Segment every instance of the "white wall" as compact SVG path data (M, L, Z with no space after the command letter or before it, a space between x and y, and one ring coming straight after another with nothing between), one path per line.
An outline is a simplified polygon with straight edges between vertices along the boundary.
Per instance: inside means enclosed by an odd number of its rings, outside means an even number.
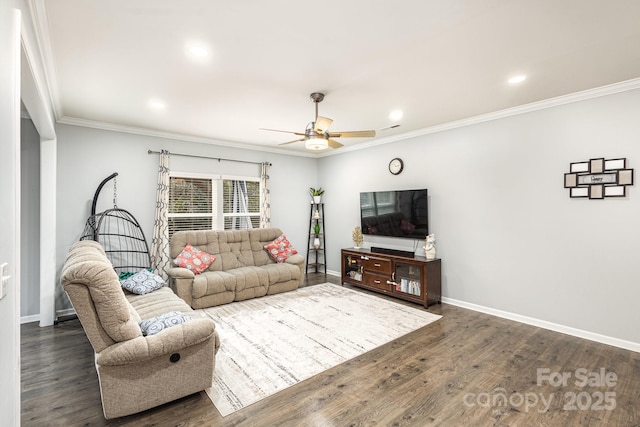
M0 394L0 415L3 425L16 426L20 424L19 327L19 249L19 214L20 210L19 193L20 186L19 179L20 166L19 161L19 81L20 53L19 24L18 16L14 9L22 2L4 1L0 3L0 69L0 256L0 263L8 262L9 266L8 274L12 276L6 296L0 300L0 376L0 382L4 390Z
M438 255L442 260L444 297L640 344L637 303L640 299L640 263L636 261L640 250L640 191L637 185L631 186L625 198L600 200L570 199L563 180L571 162L585 161L591 158L627 158L629 168L640 169L639 119L640 89L420 137L359 151L321 158L319 168L319 182L326 190L328 265L330 270L340 271L339 249L352 246L351 231L359 222L359 191L427 187L430 193L430 230L436 234ZM415 241L365 237L365 244L413 250ZM405 164L404 173L393 177L386 169L392 157L401 157Z
M151 247L155 209L155 195L159 158L157 154L148 155L147 150L159 151L164 148L172 152L258 162L271 161L270 177L271 199L271 225L283 229L292 243L302 254L306 254L309 211L308 187L317 186L317 159L233 148L217 145L180 141L140 135L66 125L57 125L58 148L57 239L58 278L69 247L80 238L87 218L90 213L93 196L100 181L117 171L117 206L130 211L142 226L148 243ZM180 171L243 176L259 176L260 166L231 162L175 156L171 156L170 167L171 171ZM113 207L113 180L103 187L100 193L96 213ZM65 295L58 284L56 303L56 309L61 310L70 307Z
M28 119L21 119L21 230L20 234L21 248L21 289L20 293L21 305L20 314L22 318L37 317L40 312L40 265L39 261L40 243L40 137L32 121Z

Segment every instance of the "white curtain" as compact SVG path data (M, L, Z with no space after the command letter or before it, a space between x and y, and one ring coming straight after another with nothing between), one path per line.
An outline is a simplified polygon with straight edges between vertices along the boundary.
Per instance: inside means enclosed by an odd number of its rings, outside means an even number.
M163 149L160 154L160 162L159 166L156 196L156 208L151 253L151 263L154 273L162 277L167 281L168 277L164 269L170 267L169 247L168 218L169 186L169 152Z
M249 214L248 197L248 193L246 183L245 181L233 180L232 183L232 212L235 214ZM231 229L252 229L252 224L248 216L243 216L233 215L232 220Z
M265 162L261 164L260 191L261 191L260 198L261 207L260 212L261 212L260 221L260 228L269 228L271 224L270 223L270 190L268 186L269 176L269 171L270 163Z

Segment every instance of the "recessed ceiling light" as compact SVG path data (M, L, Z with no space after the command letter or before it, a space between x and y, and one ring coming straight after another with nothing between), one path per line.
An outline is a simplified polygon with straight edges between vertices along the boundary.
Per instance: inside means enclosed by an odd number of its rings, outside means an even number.
M401 120L403 116L403 112L400 110L393 110L389 115L389 119L393 121L397 121Z
M148 103L149 107L156 110L162 110L166 108L166 104L161 100L157 99L150 99Z
M508 83L513 84L517 84L522 82L526 80L527 76L525 75L517 75L508 79Z
M209 49L205 44L201 42L192 41L187 43L185 48L187 55L191 58L195 60L203 60L209 56Z

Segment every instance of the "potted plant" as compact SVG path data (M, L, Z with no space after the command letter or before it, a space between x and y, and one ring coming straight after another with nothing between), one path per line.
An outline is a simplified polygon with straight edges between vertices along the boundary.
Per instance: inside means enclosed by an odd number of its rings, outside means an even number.
M320 187L316 189L316 188L311 187L309 192L312 198L314 204L319 204L321 201L321 197L324 193L324 190Z
M320 241L319 236L321 229L320 224L316 222L316 223L313 228L315 236L314 238L313 245L315 249L318 249L320 246Z

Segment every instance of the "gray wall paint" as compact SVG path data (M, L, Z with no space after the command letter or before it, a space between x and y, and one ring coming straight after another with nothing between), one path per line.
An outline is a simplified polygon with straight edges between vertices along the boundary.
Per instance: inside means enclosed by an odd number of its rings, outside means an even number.
M637 308L640 297L640 264L635 259L640 252L640 191L637 184L629 188L626 198L599 200L570 199L562 181L570 163L601 157L612 158L626 157L637 182L640 165L640 123L637 119L640 105L640 91L635 90L411 139L359 151L322 158L319 162L320 183L326 190L328 265L330 270L340 271L339 249L352 246L351 231L359 222L359 191L427 187L430 192L430 230L436 235L438 255L443 261L443 296L633 342L640 343ZM422 251L423 241L365 237L365 246L381 246ZM403 158L406 168L400 176L392 176L387 170L388 161L395 156Z
M57 219L58 241L57 249L58 265L58 277L69 247L80 238L87 218L90 213L93 196L99 183L114 172L118 172L117 183L117 206L130 211L142 226L148 242L151 247L155 209L155 195L159 158L158 154L148 155L147 149L158 151L165 148L171 152L260 162L267 161L272 163L270 174L272 227L281 228L299 251L304 255L307 241L309 210L308 187L317 185L317 159L309 158L167 139L65 125L58 125L56 129L58 138L58 170ZM171 156L170 169L175 171L244 176L259 176L259 166L205 159ZM100 212L113 207L113 180L102 188L96 211ZM61 288L57 285L56 309L60 310L71 307Z
M21 244L21 317L38 315L40 311L40 222L40 137L31 120L22 118L21 123L21 230L20 234Z
M358 194L366 190L428 187L430 191L430 225L437 238L438 255L443 258L443 292L446 297L637 343L640 339L634 307L640 293L634 282L640 271L632 256L640 252L640 228L634 224L640 207L637 185L631 187L626 198L597 201L570 199L563 185L563 174L568 171L569 163L597 157L627 157L630 168L640 166L640 146L636 143L640 128L635 119L640 101L640 91L635 90L347 153L324 157L319 160L62 125L57 128L59 141L58 254L60 265L70 245L81 235L97 183L114 171L118 171L118 204L138 217L150 241L158 155L147 155L148 149L274 162L271 175L273 225L281 227L303 252L306 244L308 222L308 186L325 187L328 270L340 271L339 248L351 246L351 230L359 223ZM237 164L173 157L171 169L247 175ZM367 237L364 244L420 251L423 242ZM405 160L405 171L397 177L386 172L390 158L398 156ZM111 207L112 186L104 187L97 211ZM59 293L57 309L68 307L66 299Z

